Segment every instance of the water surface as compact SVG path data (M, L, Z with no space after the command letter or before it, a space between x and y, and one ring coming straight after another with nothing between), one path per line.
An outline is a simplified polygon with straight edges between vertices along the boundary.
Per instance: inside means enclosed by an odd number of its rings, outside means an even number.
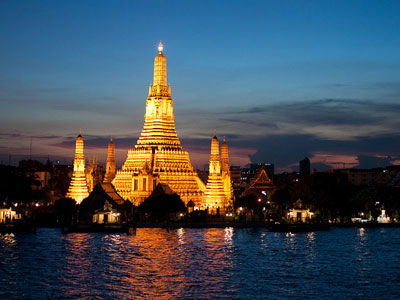
M174 230L156 229L138 229L136 235L130 236L124 234L78 233L64 235L57 229L40 228L36 234L0 235L0 299L198 299L400 299L400 229L393 228L375 229L342 228L326 232L298 233L272 233L264 229L178 229Z

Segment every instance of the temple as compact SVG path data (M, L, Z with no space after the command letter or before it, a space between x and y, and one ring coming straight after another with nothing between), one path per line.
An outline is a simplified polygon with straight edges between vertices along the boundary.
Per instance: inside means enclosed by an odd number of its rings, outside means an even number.
M222 178L224 185L224 189L226 196L226 197L230 203L228 204L231 204L234 194L232 186L232 182L230 168L229 162L228 147L225 137L224 136L223 142L221 146L221 172Z
M99 165L97 157L93 157L89 162L89 166L87 167L85 171L86 177L86 182L88 189L88 193L92 192L96 184L103 182L103 167Z
M206 188L204 195L204 204L209 210L210 214L223 213L228 210L231 204L232 194L231 182L229 170L228 147L225 138L222 146L221 147L221 157L220 159L219 142L215 132L211 142L211 152L209 166L209 175Z
M267 172L265 164L263 163L261 168L259 171L246 187L242 195L243 196L247 195L252 194L258 197L264 197L262 198L270 199L276 187L272 180L269 176Z
M173 100L171 96L171 87L167 83L166 57L163 53L163 46L161 41L158 48L159 52L155 58L153 84L149 88L149 92L147 100L144 126L135 148L129 150L126 160L121 169L117 171L113 184L120 195L125 199L129 199L133 204L138 205L148 197L159 183L166 184L181 197L182 201L186 204L191 201L198 207L203 207L203 194L205 190L205 186L194 170L187 151L183 150L175 129L173 109Z
M104 178L104 183L111 183L115 177L116 168L115 157L115 147L111 137L109 144L108 145L107 159L106 166L106 172Z
M81 203L83 199L89 195L85 172L84 144L83 138L80 131L76 139L76 143L75 152L73 172L72 178L70 184L66 197L74 199L77 203L77 204Z

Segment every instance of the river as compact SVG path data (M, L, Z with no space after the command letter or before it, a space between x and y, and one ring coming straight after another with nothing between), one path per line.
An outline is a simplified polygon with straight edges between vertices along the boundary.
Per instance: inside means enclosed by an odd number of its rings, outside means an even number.
M58 228L39 228L35 234L0 234L0 299L7 299L400 299L400 228L365 229L361 228L334 228L329 231L291 234L287 233L272 233L265 229L236 229L232 228L218 229L138 229L135 235L91 233L75 233L63 235Z

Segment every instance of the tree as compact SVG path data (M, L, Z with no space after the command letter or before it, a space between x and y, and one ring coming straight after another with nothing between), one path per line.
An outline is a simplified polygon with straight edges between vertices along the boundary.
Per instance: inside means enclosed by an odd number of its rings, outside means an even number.
M55 208L58 218L59 222L63 225L69 225L72 223L75 212L76 201L74 199L68 198L61 198L55 201Z
M162 221L169 220L169 213L175 213L186 210L186 208L180 197L176 193L170 194L163 193L149 196L139 207L139 209L141 212L150 214L152 221Z

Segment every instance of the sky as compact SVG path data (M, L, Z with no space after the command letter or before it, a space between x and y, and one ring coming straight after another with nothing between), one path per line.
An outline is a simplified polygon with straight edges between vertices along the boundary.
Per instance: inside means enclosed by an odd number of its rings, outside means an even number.
M152 80L153 65L158 43L162 39L167 60L168 83L171 85L177 133L195 168L204 168L209 158L211 138L215 129L220 140L225 136L229 144L230 164L243 166L252 162L274 163L278 172L296 170L300 159L309 156L313 168L319 169L351 167L368 168L400 163L400 32L400 1L300 1L81 1L4 1L0 2L0 161L15 164L22 158L59 160L71 164L74 154L74 142L80 128L84 136L86 158L96 157L105 164L108 140L112 137L115 143L118 166L126 159L127 150L134 147L143 126L148 87Z

